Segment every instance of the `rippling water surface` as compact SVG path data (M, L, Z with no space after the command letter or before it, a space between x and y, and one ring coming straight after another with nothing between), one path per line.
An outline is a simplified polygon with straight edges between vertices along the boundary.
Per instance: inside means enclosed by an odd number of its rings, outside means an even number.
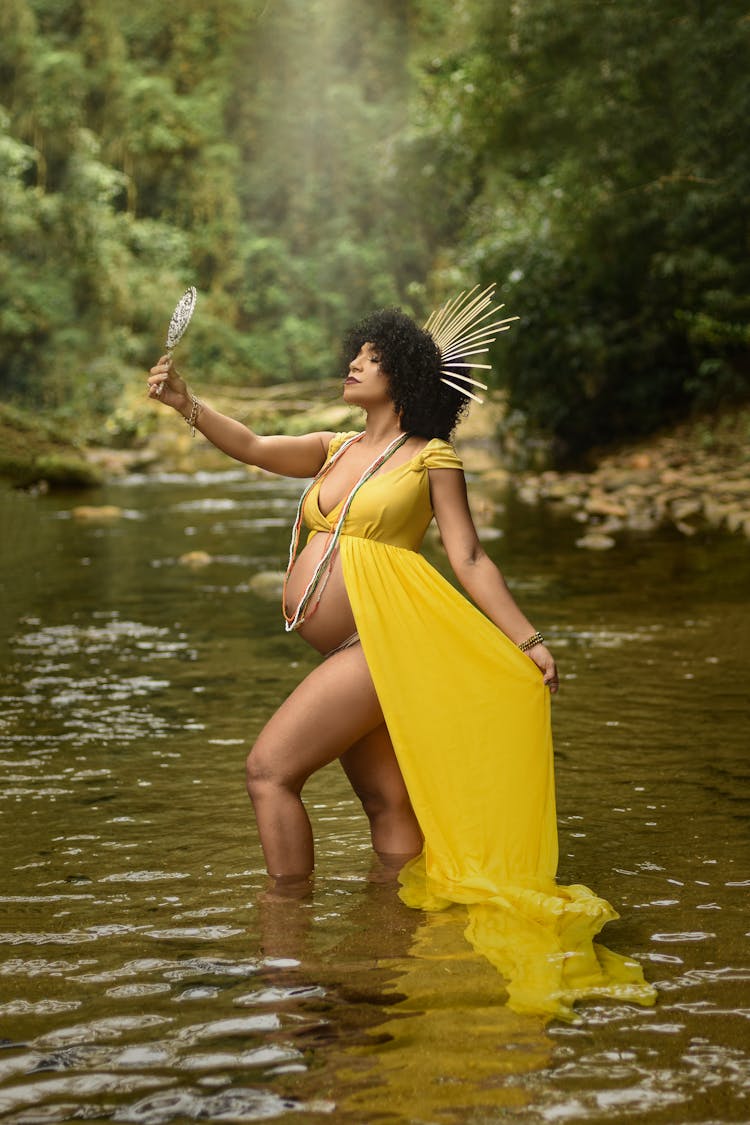
M423 916L399 904L393 886L374 881L365 821L336 765L320 773L305 790L318 841L318 871L313 900L275 902L264 895L263 862L243 786L243 760L265 718L316 659L297 638L286 638L257 574L282 568L297 484L250 479L241 470L188 477L131 478L85 501L119 505L124 517L104 526L71 515L80 498L0 492L1 651L0 1116L9 1122L328 1121L380 1123L609 1122L749 1122L750 1055L747 666L750 655L750 576L745 542L727 537L631 536L605 555L576 551L577 526L496 495L481 502L488 550L499 560L530 617L552 638L563 671L563 689L555 704L562 881L587 883L614 903L623 917L606 930L607 945L640 958L661 996L654 1010L601 1002L582 1006L580 1025L549 1024L507 1011L499 977L463 943L460 915ZM197 570L178 562L189 551L205 551L212 560Z

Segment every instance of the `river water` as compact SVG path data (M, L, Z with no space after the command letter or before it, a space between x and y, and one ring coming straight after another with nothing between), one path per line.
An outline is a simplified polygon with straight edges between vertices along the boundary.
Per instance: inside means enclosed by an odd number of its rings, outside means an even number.
M606 945L639 958L660 994L654 1010L602 1001L582 1006L579 1025L548 1024L506 1010L500 978L463 942L460 914L425 916L401 906L393 886L374 879L366 823L337 765L325 769L305 789L318 843L318 869L312 900L275 902L266 895L262 858L243 784L244 758L265 718L317 659L299 639L284 635L277 602L266 597L257 574L282 568L298 484L232 471L128 478L85 497L0 491L1 849L0 872L0 1117L7 1122L115 1121L153 1125L194 1120L374 1123L750 1122L750 1059L747 664L750 657L750 573L745 540L720 535L632 534L607 553L577 550L578 525L550 512L520 507L511 496L474 490L486 542L530 617L549 637L562 669L562 691L554 701L562 882L584 882L613 902L622 918L606 929ZM123 516L108 525L82 521L71 513L81 503L118 505ZM188 552L205 551L212 560L198 570L178 562ZM443 568L439 546L430 538L425 552Z

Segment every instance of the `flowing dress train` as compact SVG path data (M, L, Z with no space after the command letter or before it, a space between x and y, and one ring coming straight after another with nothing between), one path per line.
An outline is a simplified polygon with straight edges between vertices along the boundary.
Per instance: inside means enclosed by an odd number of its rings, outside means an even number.
M417 553L432 516L428 469L463 467L451 444L434 438L411 461L373 476L357 494L345 521L339 547L344 579L365 656L410 798L425 838L423 853L401 871L401 898L411 907L432 911L463 903L467 912L466 938L503 974L513 1010L571 1019L574 1000L599 995L645 1004L655 1001L638 962L610 951L592 941L605 923L618 917L611 905L583 885L559 886L555 881L558 856L549 693L537 668L506 636ZM341 506L322 516L316 486L305 501L304 517L312 535L330 530ZM330 458L351 434L337 434L327 451Z

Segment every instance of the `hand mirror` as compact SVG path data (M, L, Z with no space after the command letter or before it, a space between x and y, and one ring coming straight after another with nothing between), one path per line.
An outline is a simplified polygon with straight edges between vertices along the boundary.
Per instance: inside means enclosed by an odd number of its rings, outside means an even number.
M197 299L197 292L194 286L189 286L176 305L171 317L168 328L165 347L167 355L171 358L172 352L183 336L193 315ZM160 382L155 396L160 397L164 384Z

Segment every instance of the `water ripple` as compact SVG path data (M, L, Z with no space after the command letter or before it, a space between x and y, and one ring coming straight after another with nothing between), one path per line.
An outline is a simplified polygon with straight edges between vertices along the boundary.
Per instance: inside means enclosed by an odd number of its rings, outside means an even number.
M84 1098L88 1100L93 1096L100 1097L105 1094L115 1094L122 1095L172 1085L175 1079L141 1075L125 1076L101 1073L44 1080L37 1079L33 1083L8 1088L0 1094L0 1113L9 1113L27 1106L35 1106L52 1098ZM68 1106L51 1107L51 1112L70 1112L74 1107ZM48 1120L66 1120L60 1116L48 1116ZM74 1110L73 1116L79 1116L78 1112Z
M120 1038L124 1034L168 1024L170 1020L166 1017L151 1013L144 1013L139 1015L129 1016L109 1016L43 1033L31 1041L31 1046L39 1048L54 1048L80 1044L87 1045L91 1042L98 1043Z
M140 1125L164 1125L175 1120L203 1120L237 1122L256 1121L280 1116L288 1112L331 1113L335 1110L335 1103L319 1100L305 1103L291 1098L282 1098L267 1091L240 1087L235 1087L230 1091L214 1094L203 1094L198 1091L186 1089L148 1097L125 1109L117 1110L113 1116L113 1120Z
M167 1123L332 1117L343 1122L487 1121L587 1123L745 1121L750 1097L746 936L748 776L742 656L750 655L746 547L657 538L581 569L580 554L563 536L514 515L512 555L500 560L499 541L486 544L560 648L565 692L555 703L561 854L565 882L584 881L611 900L622 919L604 931L605 944L640 961L660 991L654 1011L601 1001L583 1006L580 1026L541 1025L504 1009L496 975L471 989L463 983L478 964L467 958L458 920L455 941L425 959L423 944L436 923L402 907L393 888L370 882L370 844L362 813L338 766L329 767L306 788L318 849L318 880L308 903L267 902L263 859L242 786L243 757L272 710L316 661L296 640L277 633L277 608L246 592L253 569L277 570L286 549L285 525L300 484L251 479L240 467L227 473L124 480L109 492L145 518L83 537L72 520L49 518L69 501L0 494L0 523L20 509L41 538L22 574L16 561L0 558L8 653L0 667L2 861L0 1114L12 1125L89 1120ZM188 536L213 558L209 582L176 564ZM729 621L735 647L731 656L718 646Z

